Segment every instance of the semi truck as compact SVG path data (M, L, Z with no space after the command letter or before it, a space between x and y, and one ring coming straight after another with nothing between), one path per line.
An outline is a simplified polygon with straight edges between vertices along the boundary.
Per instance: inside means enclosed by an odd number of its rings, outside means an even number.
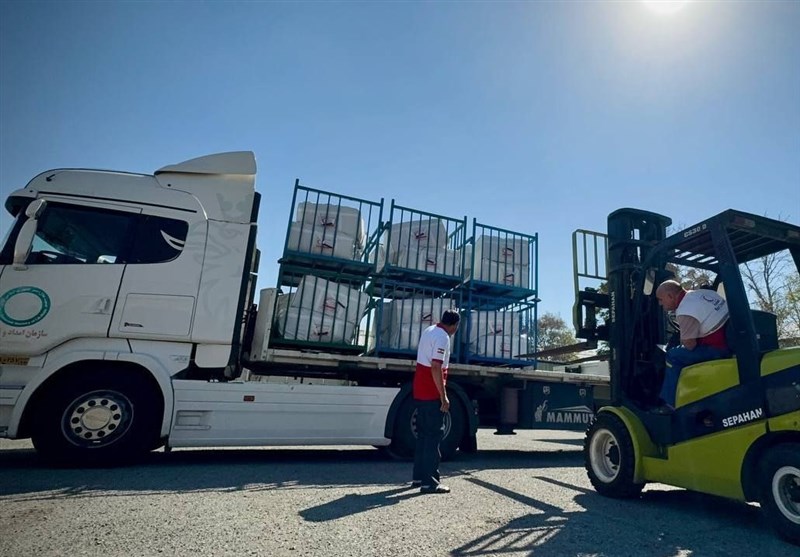
M365 238L376 247L362 258L342 255L340 247L311 236L321 252L309 259L285 257L281 264L281 283L299 286L308 275L338 286L357 275L365 280L352 290L368 296L371 325L347 340L352 346L289 335L276 332L276 319L286 298L279 285L256 293L260 252L256 245L260 195L256 188L256 161L252 152L217 153L161 168L152 174L80 169L55 169L41 173L6 199L8 232L0 250L0 438L31 438L36 451L49 462L77 464L105 462L125 463L155 448L292 445L362 445L379 447L398 459L414 455L415 427L411 383L416 364L413 353L365 349L369 329L377 330L387 291L416 276L418 288L436 286L444 299L463 291L473 305L494 299L496 310L508 300L492 288L499 286L507 293L530 287L511 273L502 273L505 284L474 282L489 287L464 289L465 248L462 252L456 283L440 282L425 268L454 258L431 256L427 242L421 265L397 254L413 272L398 275L379 240L392 232L391 224L380 217L378 235ZM599 401L610 399L608 368L600 361L560 367L535 360L478 358L456 359L449 369L450 412L445 417L444 457L477 450L477 428L494 428L499 433L538 428L586 429ZM320 261L346 261L336 276ZM471 251L493 249L497 242L476 243L472 237ZM297 234L289 227L285 244L287 249ZM505 246L501 251L507 258L515 249ZM497 271L498 264L490 260L485 267ZM306 320L301 308L294 320ZM416 231L417 242L428 234Z

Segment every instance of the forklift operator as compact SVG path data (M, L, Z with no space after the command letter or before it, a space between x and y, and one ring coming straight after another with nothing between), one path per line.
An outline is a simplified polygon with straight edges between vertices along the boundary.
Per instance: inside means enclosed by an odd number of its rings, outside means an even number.
M683 367L711 360L728 357L730 353L725 340L724 326L728 318L727 302L717 293L711 290L685 290L678 281L668 280L660 284L656 291L656 296L663 309L668 312L673 311L680 331L680 345L667 351L665 375L660 394L662 405L656 411L660 413L667 413L674 410L678 381Z

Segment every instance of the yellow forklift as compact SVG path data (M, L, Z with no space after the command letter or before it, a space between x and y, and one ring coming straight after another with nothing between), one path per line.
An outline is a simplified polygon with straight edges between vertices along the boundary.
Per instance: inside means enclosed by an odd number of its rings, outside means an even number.
M740 270L742 264L780 253L800 269L800 227L731 209L667 237L670 218L642 210L622 209L609 215L607 235L578 230L573 238L576 266L575 322L578 336L592 343L608 342L611 384L608 403L598 409L584 442L585 463L590 482L601 495L618 498L638 498L646 482L657 482L742 501L759 502L769 524L787 541L800 545L800 347L779 348L775 314L751 309ZM733 357L686 366L680 376L674 413L665 414L654 412L665 367L665 350L679 342L678 332L658 304L654 291L663 280L672 278L675 266L694 268L714 278L709 286L725 297L730 312L725 334ZM602 288L581 288L581 278L602 279Z

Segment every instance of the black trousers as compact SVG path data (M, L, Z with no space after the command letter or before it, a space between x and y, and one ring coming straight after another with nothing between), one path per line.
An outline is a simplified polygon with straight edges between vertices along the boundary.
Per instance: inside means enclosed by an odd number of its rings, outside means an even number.
M417 412L416 422L417 436L413 474L413 479L421 481L423 487L437 487L440 481L439 466L441 455L439 446L444 434L444 415L441 411L441 402L437 400L425 401L415 400Z

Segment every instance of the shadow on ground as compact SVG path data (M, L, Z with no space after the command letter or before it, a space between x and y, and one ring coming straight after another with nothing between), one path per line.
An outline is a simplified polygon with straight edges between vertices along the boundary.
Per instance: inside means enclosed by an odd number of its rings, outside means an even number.
M467 479L475 484L529 506L532 512L517 518L453 550L452 555L462 557L514 554L526 554L537 557L560 557L566 555L594 555L600 557L672 557L678 555L697 557L727 557L733 555L767 555L771 557L792 557L798 554L797 548L776 538L763 519L758 507L726 499L680 490L646 490L640 499L630 500L607 499L590 490L543 477L536 477L539 481L575 491L574 502L580 506L580 510L568 511L548 505L517 492L474 478Z
M66 496L81 497L124 495L137 492L167 493L209 491L257 491L278 488L364 486L403 486L410 480L411 463L392 460L376 449L200 449L150 453L135 465L111 468L50 468L31 450L0 451L0 497L13 496L18 500L47 500ZM444 476L468 474L472 470L501 469L533 469L583 466L580 451L553 452L489 450L470 455L461 455L453 461L442 464L441 469Z

